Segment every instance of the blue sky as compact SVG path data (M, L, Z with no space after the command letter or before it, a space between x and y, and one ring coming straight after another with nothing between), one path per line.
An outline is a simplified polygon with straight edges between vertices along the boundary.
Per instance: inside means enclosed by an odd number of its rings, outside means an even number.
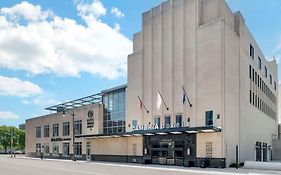
M106 0L102 1L92 0L61 0L57 1L35 0L24 1L14 0L0 1L0 125L16 125L23 123L25 119L49 113L44 108L61 102L97 93L104 89L126 83L126 56L132 52L132 35L141 30L141 14L164 1L162 0ZM278 60L281 55L281 0L272 0L261 3L254 0L227 0L228 4L233 11L241 11L250 30L266 56L271 58L274 54Z

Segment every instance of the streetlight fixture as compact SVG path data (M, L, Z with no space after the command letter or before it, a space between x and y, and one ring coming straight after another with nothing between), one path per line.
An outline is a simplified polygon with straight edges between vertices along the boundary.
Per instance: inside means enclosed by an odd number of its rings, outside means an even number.
M73 133L72 131L73 135L72 133L73 148L73 156L72 160L75 161L76 161L75 154L75 123L74 125L75 121L74 120L75 114L70 112L69 111L64 109L62 112L63 112L63 117L65 117L66 113L66 112L70 115L72 116L72 127Z

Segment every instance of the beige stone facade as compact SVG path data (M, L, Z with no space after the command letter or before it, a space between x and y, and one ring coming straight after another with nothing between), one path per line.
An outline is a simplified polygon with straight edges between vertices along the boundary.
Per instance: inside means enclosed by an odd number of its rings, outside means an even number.
M205 126L205 112L210 110L214 111L214 126L221 127L223 132L212 134L197 134L197 157L206 157L206 141L213 142L213 158L226 158L227 165L235 162L235 146L239 145L240 162L247 160L256 160L256 142L266 143L272 146L272 140L277 134L277 126L276 115L277 111L276 100L278 92L276 91L277 77L277 65L275 61L270 62L266 60L255 40L249 31L242 16L239 12L233 14L225 2L221 0L177 0L165 2L149 11L143 14L143 30L134 36L134 53L129 56L128 63L127 117L126 121L138 120L138 122L144 124L153 123L154 116L160 116L163 122L165 116L171 116L171 120L175 122L177 114L181 114L185 120L190 117L190 127ZM156 104L158 91L160 91L170 109L168 111L163 105L158 111ZM183 91L181 86L184 86L193 106L183 105L182 101ZM139 100L135 97L139 95L150 112L139 109ZM256 75L257 83L253 82L249 75L249 65ZM249 94L251 89L251 99L253 91L257 102L251 104ZM254 56L250 56L250 45L254 50ZM266 89L265 93L262 89L260 83ZM273 93L270 98L266 93ZM259 58L261 62L261 69L259 63ZM267 68L267 75L264 74ZM219 119L215 118L219 115Z
M236 144L239 148L239 163L248 160L269 161L272 141L278 135L277 112L277 87L278 82L276 62L267 60L249 31L240 12L233 13L224 0L169 0L143 14L142 30L134 35L134 44L133 53L128 56L128 84L126 90L126 99L125 132L115 132L109 121L104 122L110 114L104 99L100 103L73 109L76 117L82 120L83 132L76 140L82 142L82 153L86 160L88 153L91 160L101 160L182 165L187 166L199 166L222 167L228 166L236 161ZM32 119L26 121L26 152L29 157L36 152L36 143L47 144L52 145L50 138L36 138L36 126L50 125L50 135L52 124L58 123L61 125L72 117L63 118L61 112ZM87 113L91 108L95 115L94 129L90 130L86 127L87 121ZM64 141L58 141L60 154L63 154L62 145ZM161 93L161 104L160 109L157 104ZM211 124L206 121L207 116L211 116ZM156 121L161 125L155 129ZM186 98L191 102L190 106ZM167 128L166 122L170 123Z

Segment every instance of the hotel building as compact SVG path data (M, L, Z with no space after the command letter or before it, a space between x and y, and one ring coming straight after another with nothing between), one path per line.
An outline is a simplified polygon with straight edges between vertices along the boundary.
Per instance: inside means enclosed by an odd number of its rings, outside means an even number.
M142 30L134 36L133 53L128 56L128 84L106 90L94 95L50 107L45 109L55 112L48 115L26 120L26 156L37 156L43 151L45 157L58 158L71 158L73 154L72 127L73 123L71 117L74 113L75 146L74 155L79 159L177 165L182 166L226 167L236 162L236 146L238 146L239 162L247 160L270 161L272 145L272 140L276 138L278 133L277 112L277 96L278 73L276 61L268 61L265 57L248 29L240 12L233 13L224 0L169 0L143 14Z

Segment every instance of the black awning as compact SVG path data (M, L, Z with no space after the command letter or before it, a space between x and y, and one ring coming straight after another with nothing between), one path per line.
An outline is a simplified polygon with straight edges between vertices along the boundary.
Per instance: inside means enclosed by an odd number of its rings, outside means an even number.
M84 135L79 135L74 137L79 138L111 138L120 137L139 136L146 136L159 135L176 134L180 134L187 133L191 134L198 133L208 133L221 132L221 129L217 127L213 126L202 126L200 127L184 127L172 128L168 128L149 130L138 130L130 132L119 133L113 134L102 134Z

